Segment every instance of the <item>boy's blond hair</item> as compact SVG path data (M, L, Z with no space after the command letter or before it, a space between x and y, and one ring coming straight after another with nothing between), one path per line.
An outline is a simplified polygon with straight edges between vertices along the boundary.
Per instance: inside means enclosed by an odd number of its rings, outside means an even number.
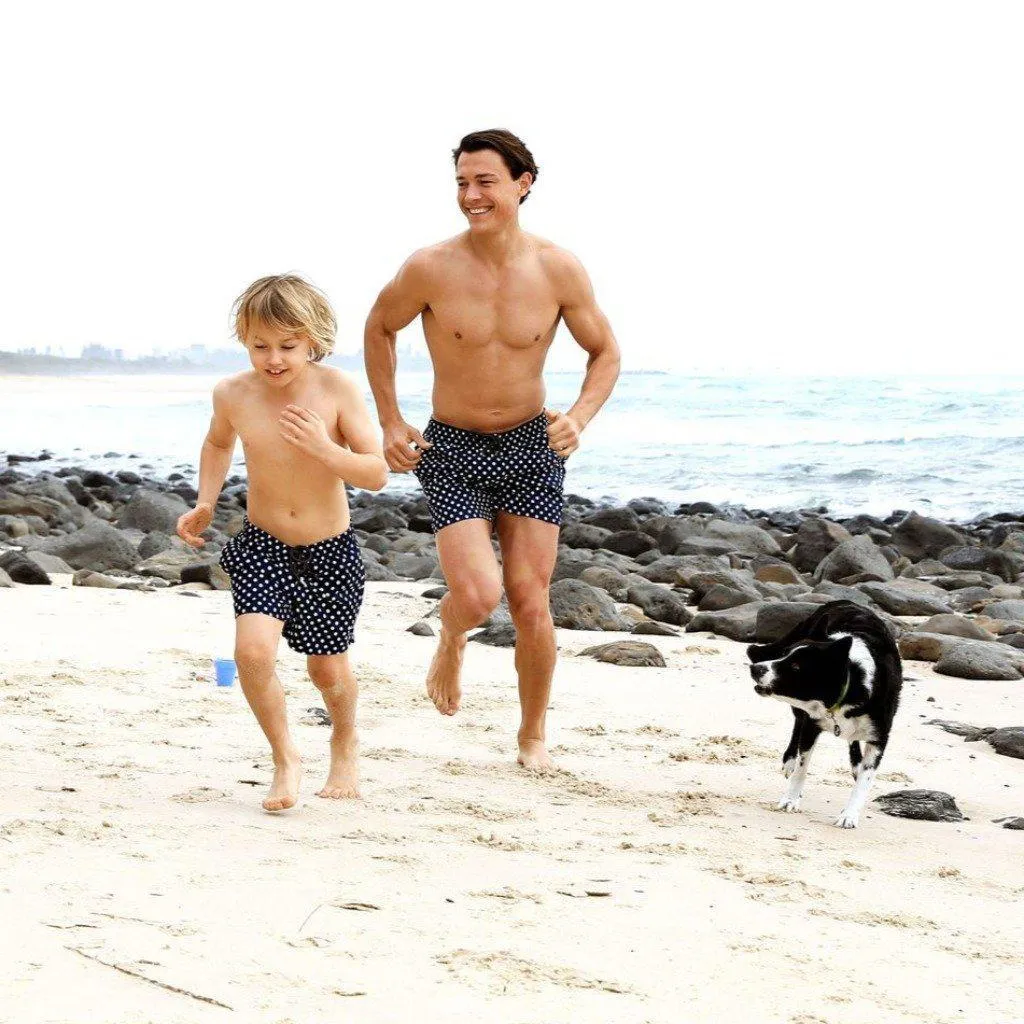
M337 326L334 314L325 296L316 288L297 275L273 275L262 278L251 284L237 300L234 307L236 336L244 345L255 327L262 325L276 329L300 333L307 337L311 346L311 361L319 362L334 350Z

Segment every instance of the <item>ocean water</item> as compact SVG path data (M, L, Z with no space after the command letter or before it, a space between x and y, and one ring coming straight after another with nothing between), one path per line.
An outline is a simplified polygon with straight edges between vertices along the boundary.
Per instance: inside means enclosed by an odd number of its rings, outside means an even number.
M1024 377L802 378L791 377L703 378L669 374L623 374L611 400L584 434L583 448L569 460L567 490L595 498L653 496L675 501L702 500L768 509L826 506L835 514L911 509L953 520L966 520L983 513L1024 510ZM212 376L122 376L100 377L0 377L0 452L34 453L46 448L60 458L111 469L149 464L157 473L194 472L209 416ZM406 419L422 427L429 415L430 374L399 374L398 391ZM578 393L583 374L554 374L547 375L548 405L567 410ZM391 488L415 487L412 477L392 476ZM245 473L239 450L236 471Z

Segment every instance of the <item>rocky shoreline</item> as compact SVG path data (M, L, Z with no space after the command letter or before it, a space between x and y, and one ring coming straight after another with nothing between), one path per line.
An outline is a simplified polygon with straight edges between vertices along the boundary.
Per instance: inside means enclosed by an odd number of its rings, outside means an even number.
M895 511L884 519L864 514L832 519L825 508L775 512L692 503L671 507L659 499L637 498L619 507L568 494L551 594L552 614L559 628L648 634L705 631L742 642L775 640L819 604L844 597L869 607L890 624L905 658L933 662L938 673L962 678L1016 680L1024 677L1024 511L998 513L963 524L947 523L911 512ZM60 574L75 585L148 590L160 587L228 589L229 581L217 564L218 552L244 521L247 487L244 477L229 477L221 494L206 548L195 553L174 536L175 522L196 498L195 489L181 472L162 479L123 469L112 475L75 464L26 472L22 464L38 457L11 455L0 477L0 586L49 583ZM435 597L444 593L425 501L421 493L351 492L352 519L369 581L424 580ZM636 665L658 652L642 640L594 647L599 659ZM473 639L510 647L516 638L504 605ZM428 621L412 628L429 634Z

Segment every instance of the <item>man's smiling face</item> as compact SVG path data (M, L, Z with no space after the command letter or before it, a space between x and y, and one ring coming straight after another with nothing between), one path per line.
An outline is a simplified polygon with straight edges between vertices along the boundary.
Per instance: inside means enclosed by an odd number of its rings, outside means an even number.
M516 223L521 197L527 193L532 182L530 174L525 172L518 180L513 179L500 154L493 150L461 153L456 168L459 205L473 232L491 231Z

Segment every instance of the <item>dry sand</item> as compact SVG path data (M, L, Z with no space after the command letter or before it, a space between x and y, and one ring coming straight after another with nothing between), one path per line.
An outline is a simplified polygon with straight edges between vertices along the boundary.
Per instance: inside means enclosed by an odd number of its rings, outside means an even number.
M535 778L512 765L517 710L511 652L469 644L464 709L452 720L436 714L421 683L434 643L403 631L432 606L415 584L371 585L353 657L361 682L363 800L331 803L313 795L326 770L327 728L295 724L308 770L298 808L274 817L258 806L270 774L266 749L238 688L219 690L211 683L209 656L231 653L229 595L16 587L0 591L0 748L5 769L0 794L0 1020L122 1024L223 1021L664 1022L1004 1022L1024 1020L1024 835L992 824L993 817L1024 813L1024 764L924 724L933 715L992 726L1024 723L1024 684L947 680L916 662L875 795L907 786L953 792L969 822L944 824L891 819L870 804L856 832L832 826L850 788L845 747L824 736L799 816L772 809L784 786L778 759L791 725L786 707L754 696L740 645L701 636L650 638L665 654L668 669L629 669L595 663L575 653L608 635L562 632L549 735L564 772ZM298 656L287 652L282 672L295 722L320 703Z

